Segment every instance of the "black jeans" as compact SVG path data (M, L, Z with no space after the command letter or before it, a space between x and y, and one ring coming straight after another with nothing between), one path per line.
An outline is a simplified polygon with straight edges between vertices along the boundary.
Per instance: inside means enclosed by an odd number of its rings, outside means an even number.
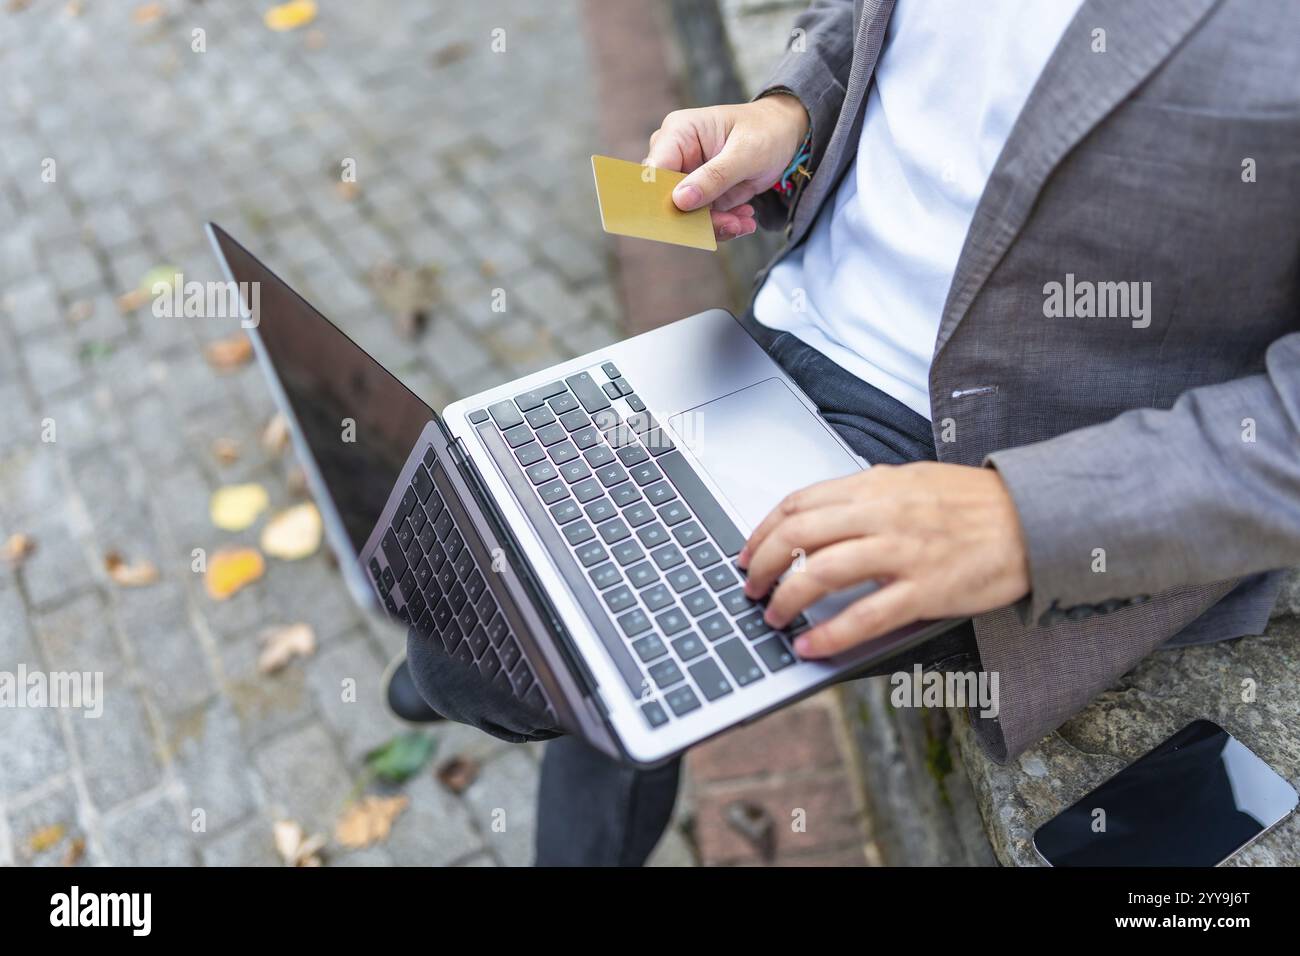
M648 772L617 762L575 736L561 736L549 742L544 756L539 795L536 864L540 866L641 866L660 838L670 819L678 788L680 758ZM898 401L858 379L789 333L776 332L746 324L855 452L871 463L897 463L935 458L930 422ZM516 732L524 721L505 700L484 702L480 690L448 687L447 672L415 636L407 642L413 677L428 701L446 716L472 723L507 739L530 739ZM966 670L978 665L973 632L968 625L948 631L859 676L909 670L916 664Z

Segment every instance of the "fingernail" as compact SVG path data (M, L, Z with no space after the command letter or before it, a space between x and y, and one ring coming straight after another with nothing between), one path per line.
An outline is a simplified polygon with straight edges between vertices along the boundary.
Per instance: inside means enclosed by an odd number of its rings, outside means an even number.
M786 623L780 616L769 607L764 614L764 620L769 626L779 630L785 627Z
M702 202L702 194L699 188L692 184L680 184L674 191L674 202L681 210L688 211L693 209Z
M729 225L724 225L719 227L718 232L719 237L725 239L734 237L735 231L733 227Z
M737 563L740 568L743 569L747 568L749 561L750 555L748 546L746 544L742 549L737 558Z
M757 591L756 587L752 581L747 580L744 584L744 591L747 596L753 598L758 596L756 592Z
M799 636L794 642L793 647L797 655L801 657L808 657L812 652L813 648L810 640L805 636Z

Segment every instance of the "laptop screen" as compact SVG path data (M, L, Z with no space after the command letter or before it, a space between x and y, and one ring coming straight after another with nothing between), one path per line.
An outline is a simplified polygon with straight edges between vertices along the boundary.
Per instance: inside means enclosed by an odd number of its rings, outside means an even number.
M260 283L256 330L316 466L356 553L361 551L380 516L402 468L426 424L437 416L429 407L313 307L223 231L213 225L212 232L236 283Z

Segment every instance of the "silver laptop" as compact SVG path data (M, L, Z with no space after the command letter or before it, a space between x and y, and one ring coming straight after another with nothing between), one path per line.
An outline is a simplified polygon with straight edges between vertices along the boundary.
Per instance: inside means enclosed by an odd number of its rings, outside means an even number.
M346 583L362 606L409 626L453 658L614 757L644 765L656 764L712 736L787 704L950 627L953 622L920 622L826 661L800 661L791 650L792 635L864 594L864 588L826 598L784 633L766 627L761 606L745 597L735 560L749 532L790 491L867 467L818 414L813 404L728 312L710 310L455 402L438 415L218 226L206 228L230 282L259 284L258 323L248 332L292 435Z

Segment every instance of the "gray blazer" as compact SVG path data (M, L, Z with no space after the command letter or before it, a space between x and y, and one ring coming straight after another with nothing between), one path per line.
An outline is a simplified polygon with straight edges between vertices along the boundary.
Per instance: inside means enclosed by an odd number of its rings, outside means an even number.
M998 468L1015 500L1028 544L1033 593L1017 606L981 615L974 621L983 667L1000 673L1001 711L998 720L972 718L987 753L1004 762L1052 731L1155 648L1261 633L1281 583L1275 569L1300 563L1300 59L1292 0L1085 0L1030 94L977 207L945 305L929 378L939 460ZM894 0L818 0L798 20L795 38L765 92L782 89L798 96L812 116L814 176L792 203L766 193L758 213L764 225L785 227L788 249L802 240L854 158L868 88ZM1149 290L1142 311L1122 296Z

